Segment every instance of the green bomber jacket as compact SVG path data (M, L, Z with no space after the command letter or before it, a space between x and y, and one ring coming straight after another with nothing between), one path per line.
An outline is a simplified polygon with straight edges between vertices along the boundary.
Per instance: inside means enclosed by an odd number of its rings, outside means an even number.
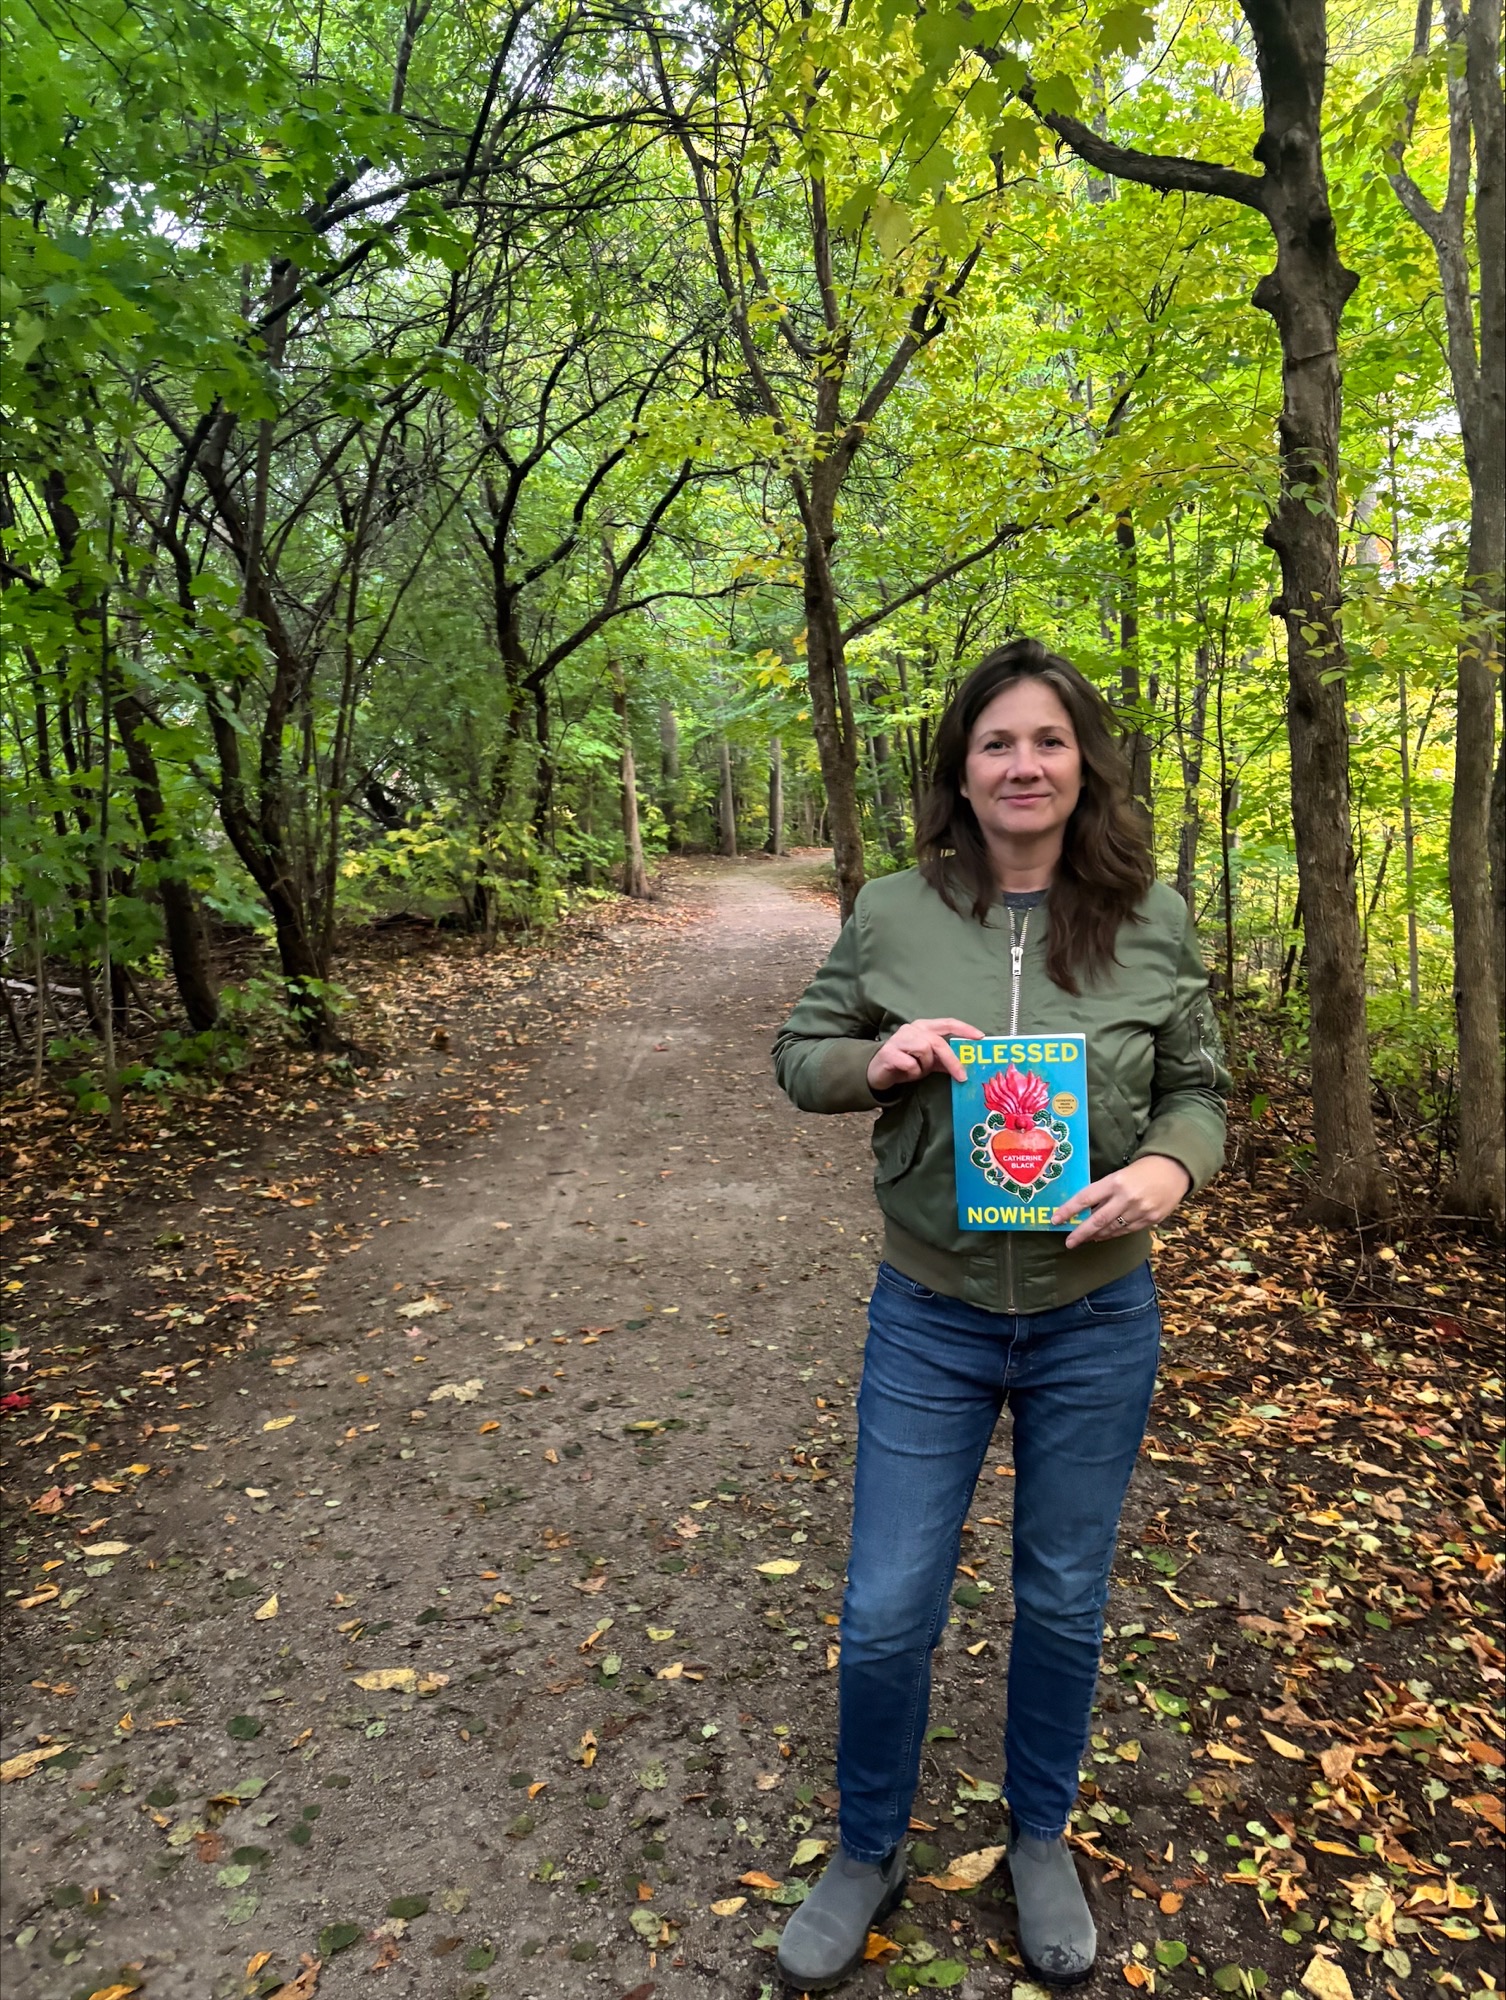
M876 1194L885 1218L884 1256L898 1271L938 1292L995 1312L1037 1312L1063 1305L1134 1269L1150 1253L1149 1231L1066 1249L1060 1232L961 1231L957 1220L949 1078L943 1072L926 1077L879 1103L866 1080L876 1043L912 1019L949 1016L968 1022L983 1034L1083 1034L1087 1042L1091 1168L1095 1179L1149 1153L1170 1156L1202 1187L1223 1164L1228 1077L1193 924L1180 896L1157 882L1118 935L1114 968L1075 996L1047 976L1045 907L1032 913L1018 967L1018 1027L1010 1025L1014 983L1009 914L1001 902L983 923L950 909L914 868L866 883L831 952L775 1038L774 1063L779 1086L802 1111L829 1113L881 1110L873 1128Z

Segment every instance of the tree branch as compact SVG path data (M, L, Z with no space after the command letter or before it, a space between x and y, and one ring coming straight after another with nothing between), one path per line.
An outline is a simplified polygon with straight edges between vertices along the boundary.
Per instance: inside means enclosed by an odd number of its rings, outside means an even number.
M1218 164L1183 157L1152 154L1118 145L1067 114L1041 110L1036 102L1034 81L1027 79L1018 94L1039 119L1080 157L1099 172L1166 192L1179 191L1221 196L1266 213L1265 177Z

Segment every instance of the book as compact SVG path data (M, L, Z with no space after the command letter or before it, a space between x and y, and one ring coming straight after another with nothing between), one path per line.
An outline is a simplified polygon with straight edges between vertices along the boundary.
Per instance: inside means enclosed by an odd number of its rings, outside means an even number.
M952 1039L950 1045L963 1065L965 1081L952 1083L954 1155L959 1227L963 1230L1071 1230L1072 1220L1052 1224L1053 1212L1090 1183L1086 1041L1082 1034L1032 1034L973 1040Z

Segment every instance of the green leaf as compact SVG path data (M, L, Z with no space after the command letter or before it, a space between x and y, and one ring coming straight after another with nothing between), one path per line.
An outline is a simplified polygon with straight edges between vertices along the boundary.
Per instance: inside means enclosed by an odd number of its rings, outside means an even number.
M261 1734L264 1727L263 1720L247 1715L238 1715L231 1718L227 1726L228 1735L236 1741L246 1741L253 1740Z
M326 1957L340 1952L357 1943L363 1935L362 1926L347 1922L337 1922L324 1927L319 1934L318 1945L320 1955Z
M1143 7L1130 0L1128 4L1117 5L1107 10L1100 21L1099 47L1106 55L1118 52L1132 56L1154 35L1153 16Z
M410 1921L426 1914L430 1906L430 1898L426 1895L398 1897L389 1902L385 1914L389 1917Z
M913 223L909 212L904 205L882 194L876 194L873 200L870 213L870 224L880 252L887 260L897 256L913 236Z
M1154 1956L1159 1964L1170 1969L1184 1962L1188 1956L1189 1949L1185 1942L1177 1940L1159 1941L1154 1947Z

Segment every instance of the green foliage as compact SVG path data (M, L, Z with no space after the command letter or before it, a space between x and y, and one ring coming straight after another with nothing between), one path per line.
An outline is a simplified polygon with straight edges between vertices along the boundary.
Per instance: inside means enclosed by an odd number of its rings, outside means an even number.
M622 869L621 754L631 747L645 852L719 842L722 744L728 745L740 848L769 840L770 746L781 744L785 842L821 844L828 810L812 738L798 478L814 478L930 299L935 322L862 432L837 504L833 562L869 874L908 864L931 730L960 673L1008 631L1033 631L1079 660L1148 742L1157 863L1191 900L1229 1003L1275 1022L1283 1061L1303 1059L1302 968L1273 558L1261 535L1274 487L1279 370L1270 323L1249 301L1270 256L1262 218L1104 181L1057 152L1030 106L1110 121L1126 144L1242 162L1259 128L1254 67L1230 8L1071 7L733 6L713 53L643 7L611 38L567 3L490 18L324 10L316 59L303 25L254 5L209 15L173 0L105 1L87 21L44 0L7 18L0 240L4 273L0 770L7 975L76 989L97 1030L106 952L116 981L166 980L184 906L220 937L249 930L260 961L223 995L224 1045L173 1031L121 1081L157 1091L216 1073L251 1029L339 1037L330 962L338 927L411 908L500 930L544 926ZM1334 36L1327 158L1344 255L1362 281L1345 320L1344 523L1356 853L1379 1087L1446 1124L1453 1059L1446 832L1468 504L1431 250L1384 184L1384 147L1420 87L1408 161L1434 199L1446 169L1442 58L1411 61L1409 20L1372 9ZM79 1107L100 1109L100 1058L72 1014L42 1027ZM663 91L700 136L689 156L666 129ZM485 96L501 36L518 88ZM811 254L814 192L831 225L825 266ZM715 256L741 274L743 316L729 304Z

